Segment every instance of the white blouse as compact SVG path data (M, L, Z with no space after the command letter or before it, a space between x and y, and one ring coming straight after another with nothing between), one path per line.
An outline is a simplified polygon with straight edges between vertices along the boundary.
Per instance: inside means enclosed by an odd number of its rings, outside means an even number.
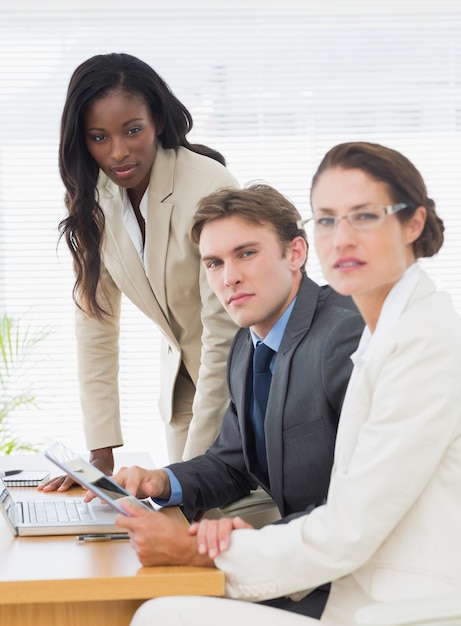
M144 266L144 248L141 229L139 225L133 208L126 189L122 188L123 204L123 221L131 240L137 251L141 261ZM148 188L147 188L140 202L140 212L144 220L147 221L148 205Z
M400 279L392 288L385 300L381 311L375 331L372 333L367 325L365 328L357 349L351 356L354 366L359 369L366 363L373 351L373 347L382 335L386 335L395 324L399 318L409 299L419 279L421 268L416 262L409 266Z

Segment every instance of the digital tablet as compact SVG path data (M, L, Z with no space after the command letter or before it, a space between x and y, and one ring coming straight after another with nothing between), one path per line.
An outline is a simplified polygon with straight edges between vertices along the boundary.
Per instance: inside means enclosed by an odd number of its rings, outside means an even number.
M137 505L152 511L152 507L134 496L108 476L76 453L61 442L54 442L44 452L45 456L73 478L78 483L99 497L105 502L119 512L125 515L129 515L120 504L123 499L128 499Z

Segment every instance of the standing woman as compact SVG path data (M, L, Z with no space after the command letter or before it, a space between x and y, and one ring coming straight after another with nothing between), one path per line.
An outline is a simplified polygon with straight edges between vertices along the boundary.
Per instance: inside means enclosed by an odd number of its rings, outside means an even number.
M216 437L228 401L225 374L227 352L236 329L209 287L199 261L198 248L189 240L189 228L196 204L201 197L222 187L237 186L237 181L224 166L222 156L206 147L190 144L185 137L192 127L191 115L156 72L149 65L129 54L96 55L81 64L71 78L62 117L59 155L60 173L66 189L67 216L60 224L61 235L65 237L73 257L76 278L73 293L77 308L76 328L79 375L85 434L93 463L108 474L113 470L113 448L123 444L120 421L118 380L120 304L122 292L159 327L162 334L160 412L165 421L169 459L175 461L201 454ZM68 487L71 479L66 479L60 490Z
M330 595L320 622L329 626L349 626L368 623L385 624L389 609L410 599L422 617L430 597L444 594L453 601L461 588L461 321L448 294L437 291L433 282L419 266L416 259L437 254L443 242L443 227L419 171L400 153L377 144L360 142L337 145L326 154L313 180L311 196L315 241L326 281L340 294L352 296L367 325L353 359L354 367L341 412L330 485L326 503L305 516L284 524L267 526L258 531L237 520L204 521L190 531L197 534L199 565L212 555L214 564L225 573L227 597L256 602L283 595L301 598L317 586L332 581ZM167 615L170 626L263 623L267 626L315 624L316 620L263 606L220 599L166 598L143 605L132 622L133 626L161 623ZM405 611L406 623L420 623ZM442 612L450 606L439 602ZM437 612L430 623L437 623Z

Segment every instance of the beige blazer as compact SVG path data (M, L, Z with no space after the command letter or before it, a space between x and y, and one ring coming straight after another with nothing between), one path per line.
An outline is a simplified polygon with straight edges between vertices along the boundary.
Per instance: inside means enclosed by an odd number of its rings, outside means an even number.
M190 425L185 454L187 458L203 452L216 437L228 402L225 375L227 353L236 328L211 291L200 263L198 249L189 239L189 228L199 198L220 188L238 186L237 181L226 168L211 159L181 148L177 151L159 148L149 182L148 213L146 222L145 263L144 267L125 227L122 216L122 195L119 187L101 173L98 183L99 201L106 219L105 234L102 253L103 265L99 294L114 315L103 323L76 312L76 328L79 375L85 434L89 449L121 445L123 441L120 420L118 381L118 347L121 295L125 294L143 313L155 323L162 333L160 413L167 423L173 418L173 399L180 395L183 406L193 404L193 417ZM181 385L178 374L182 362L194 385Z
M300 594L328 581L333 581L330 596L321 621L331 626L354 625L356 611L363 605L424 596L452 590L461 584L461 322L447 294L437 293L431 280L423 273L397 324L377 345L364 366L352 372L341 415L327 504L285 526L267 527L261 531L245 530L233 532L231 549L215 561L226 574L226 594L231 597L257 601L284 595Z

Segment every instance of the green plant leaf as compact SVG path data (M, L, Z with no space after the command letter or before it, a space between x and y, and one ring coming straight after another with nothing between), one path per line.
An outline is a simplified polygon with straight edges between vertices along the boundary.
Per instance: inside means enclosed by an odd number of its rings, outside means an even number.
M31 325L24 324L20 318L16 318L4 312L0 317L0 453L9 454L14 451L38 450L35 444L23 441L14 434L11 428L13 414L19 409L28 406L36 406L36 399L32 389L20 387L21 374L36 347L50 334L51 330L47 328L33 329Z

